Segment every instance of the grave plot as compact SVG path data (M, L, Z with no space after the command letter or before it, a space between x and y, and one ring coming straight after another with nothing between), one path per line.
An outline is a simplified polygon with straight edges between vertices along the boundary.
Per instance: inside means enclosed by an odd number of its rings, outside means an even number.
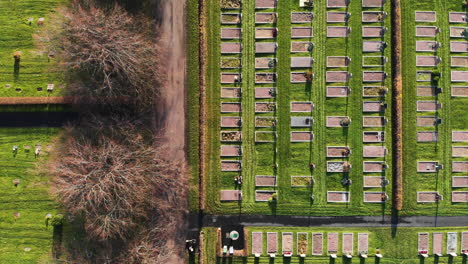
M255 127L275 127L277 123L276 118L277 117L255 117Z
M255 98L260 99L271 98L275 98L276 94L276 88L268 87L264 87L266 88L255 88Z
M387 151L386 147L382 146L364 146L363 149L363 157L369 158L376 157L384 157L387 155Z
M454 67L468 67L468 57L464 56L452 56L451 59L451 66Z
M241 142L242 138L242 132L238 131L221 131L220 134L220 141L223 142Z
M242 52L242 45L241 43L231 42L222 42L221 45L221 53L224 54L237 54Z
M328 233L327 238L327 247L328 253L332 258L336 258L336 254L338 253L338 233Z
M452 142L468 142L468 131L452 131Z
M291 127L297 127L295 128L306 127L312 127L313 122L313 118L311 117L293 116L291 116Z
M327 12L327 23L347 23L351 15L350 13L346 12Z
M451 89L451 95L454 97L468 97L468 87L466 86L452 86Z
M276 176L271 176L257 175L255 179L255 186L258 187L275 187L277 184Z
M308 68L312 67L314 61L312 57L291 57L291 68Z
M290 232L283 232L282 235L282 252L283 256L287 257L291 257L292 256L293 248L293 234Z
M362 29L362 36L365 37L370 37L374 38L379 37L383 37L385 33L386 33L388 29L386 27L380 26L363 26Z
M226 1L221 1L220 4L221 9L240 9L241 7L241 0L228 0Z
M255 38L258 39L269 39L276 38L277 34L277 28L256 28L255 31Z
M432 112L437 111L442 108L442 104L437 101L417 101L417 111L420 112Z
M362 51L365 52L383 52L386 47L387 47L387 43L383 41L363 41L363 46Z
M292 131L291 133L290 131L291 142L310 142L312 141L314 136L312 132L308 131Z
M242 154L242 147L239 145L221 145L220 150L220 156L227 157L232 157L241 156Z
M256 43L255 44L255 52L261 54L272 54L276 53L277 45L277 43L275 42L258 42Z
M439 57L435 56L417 56L416 59L416 66L421 67L436 67L441 61L441 59Z
M385 203L388 199L388 195L384 192L363 192L364 200L365 203Z
M440 257L443 255L443 233L441 232L434 232L433 235L433 254Z
M423 191L417 193L417 202L422 203L434 203L439 201L442 200L442 196L437 192Z
M328 26L327 29L327 37L331 38L344 37L348 37L350 32L351 32L351 28L346 26Z
M438 132L434 131L420 131L418 132L417 133L417 142L437 142L438 140Z
M327 202L332 203L346 203L350 202L350 193L346 191L327 191ZM335 248L334 244L336 241L336 245L338 242L336 237L336 240L334 239L330 239L330 235L329 233L328 242L328 249L329 253L332 252L337 252L337 245Z
M418 22L436 22L437 20L435 11L415 11L415 21Z
M277 4L277 0L256 0L256 3L255 8L258 9L265 9L276 8Z
M312 42L291 42L291 47L290 51L293 53L307 52L311 52L312 51L314 46Z
M386 1L387 0L362 0L362 7L383 7Z
M387 57L383 56L363 56L362 61L362 66L365 67L381 67L385 65L388 62Z
M416 51L419 52L434 52L438 50L441 46L439 42L435 41L416 41Z
M428 82L432 81L433 76L431 71L417 71L416 74L416 81L419 82Z
M452 187L457 188L468 187L468 176L452 176Z
M349 162L345 161L327 161L327 172L340 173L344 172L348 172L350 171L352 166L351 165Z
M290 104L291 112L312 112L313 108L313 103L309 101L310 102L291 102Z
M383 22L386 17L387 17L387 13L384 11L363 11L362 14L362 22L365 23L370 23Z
M388 92L388 88L384 86L364 86L363 89L363 97L369 98L367 97L384 97Z
M255 58L255 68L258 69L264 69L275 68L277 63L277 62L276 58Z
M452 157L468 157L468 146L452 146Z
M455 38L466 38L468 35L468 28L466 27L450 27L450 37Z
M278 251L278 233L276 232L267 232L267 253L271 255L271 254L275 255Z
M350 59L348 56L327 56L327 67L348 67L351 61L351 57Z
M385 132L383 131L364 131L363 134L363 142L366 143L375 143L384 142L385 140Z
M255 23L258 24L272 24L277 22L277 13L270 13L258 12L260 13L255 13Z
M237 127L241 127L242 121L241 117L229 116L222 116L221 119L221 127L232 128Z
M291 72L291 83L304 83L312 81L314 74L311 72Z
M263 233L261 232L252 232L252 254L258 257L263 254Z
M291 38L308 38L313 37L313 31L312 27L292 27L291 30Z
M312 233L312 255L317 256L323 255L323 234L321 233Z
M241 88L229 87L222 87L221 90L221 98L240 98L242 93L241 90Z
M363 74L362 79L363 77L363 82L384 82L387 77L388 76L386 72L378 71L364 71Z
M368 240L369 234L367 233L358 233L358 254L363 258L367 258L368 252L368 244L369 244Z
M230 84L237 83L241 82L241 74L239 73L221 73L221 77L220 79L222 84Z
M256 131L255 134L255 142L259 143L274 142L276 139L276 132L262 131Z
M300 256L305 257L308 252L308 233L302 233L298 232L297 235L297 254Z
M349 157L351 153L351 149L347 146L330 146L328 147L327 148L327 157L333 158L340 157L338 158L345 157Z
M235 160L222 160L221 163L221 171L229 171L234 172L241 171L241 161Z
M363 112L384 112L387 108L387 104L379 101L363 101Z
M326 74L326 82L348 82L352 76L348 71L327 71Z
M241 201L242 199L242 192L239 190L221 190L220 193L220 200L223 201L229 202L230 201Z
M313 177L311 176L291 176L291 186L294 187L310 187L314 185L315 183L315 181Z
M276 109L276 103L274 102L256 102L255 105L255 112L258 113L274 112Z
M433 116L417 116L416 123L417 126L422 127L432 127L436 125L437 124L441 123L441 119L438 118Z
M365 176L364 179L364 187L367 188L374 188L383 187L389 184L389 181L385 178L387 177L379 176Z
M468 232L462 232L461 235L462 236L461 241L461 253L466 256L468 256Z
M347 127L350 125L351 121L351 119L347 116L327 116L326 125L328 127Z
M347 86L328 86L326 89L326 96L329 97L348 97L351 91L351 89Z
M468 202L468 191L453 191L452 194L452 202L457 203L464 203Z
M242 36L242 29L240 28L221 28L221 39L240 39Z
M441 87L438 91L438 88L434 86L418 86L416 87L417 91L417 96L427 96L425 97L436 96L439 90L441 92Z
M225 69L233 69L240 68L242 64L241 60L242 59L238 58L222 57L220 63L220 68Z
M255 193L255 201L262 202L266 202L270 200L276 192L271 190L256 190ZM269 253L271 253L270 251Z
M439 28L435 26L416 26L416 36L419 37L436 37L436 36L439 32Z
M291 12L291 23L312 23L313 18L314 16L312 12Z
M255 83L261 84L264 83L272 83L276 82L276 73L256 73L255 76Z
M379 116L363 116L363 127L384 127L387 122L387 120L385 117Z
M347 258L351 258L354 252L354 244L353 242L354 238L353 233L343 233L342 236L342 246L343 256L344 254Z
M450 12L449 15L449 22L452 23L467 23L467 14L464 12Z
M385 171L388 167L383 161L364 161L363 164L363 171L366 172L381 172Z
M229 102L222 102L221 105L221 113L238 113L242 112L241 107L241 103Z
M349 4L349 0L327 0L327 8L336 8L347 7Z
M418 233L418 254L424 257L427 257L428 252L429 248L429 233Z
M240 24L241 22L241 20L242 14L236 13L222 13L221 16L220 21L221 19L221 24Z
M454 256L456 256L457 252L457 248L458 234L457 232L447 232L447 254Z
M466 161L453 161L452 164L452 172L468 172L468 162Z
M438 162L436 161L418 161L417 164L417 172L437 172Z
M468 52L468 42L466 41L451 41L450 44L450 51L456 53Z

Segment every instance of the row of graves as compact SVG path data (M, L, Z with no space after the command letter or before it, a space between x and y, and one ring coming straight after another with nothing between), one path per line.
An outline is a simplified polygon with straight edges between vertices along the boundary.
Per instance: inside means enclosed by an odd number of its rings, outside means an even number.
M378 190L390 183L384 175L388 167L385 158L388 152L385 146L385 127L388 121L384 116L387 106L385 101L388 88L384 85L388 75L383 69L388 62L384 54L387 44L383 39L388 30L384 25L388 14L382 10L386 1L380 0L362 0L362 15L362 63L362 95L364 100L362 104L362 122L364 130L362 136L364 161L360 165L365 173L363 186L364 190L363 197L364 203L385 203L389 196L383 191ZM325 78L327 83L326 94L327 98L341 98L350 96L351 90L348 84L353 76L347 69L352 62L349 56L328 56L326 62L327 70ZM352 14L346 11L350 2L345 0L328 0L327 9L341 8L346 10L341 12L327 11L327 38L347 38L352 29L347 25L352 18ZM353 153L349 146L327 146L327 153L327 169L327 173L342 173L347 176L352 167L348 159ZM326 116L326 128L340 128L347 129L353 120L348 116ZM349 203L351 198L349 191L327 191L327 201L331 203ZM352 184L351 179L344 177L341 182L344 187ZM346 84L340 86L335 83ZM342 158L338 162L336 158Z
M461 255L465 257L468 256L468 232L434 232L431 234L427 232L419 232L418 235L418 254L423 258L427 258L431 254L438 257L442 257L445 254L452 258ZM430 242L432 237L432 243Z
M441 33L441 29L436 26L430 25L437 21L437 13L433 11L415 11L416 31L416 65L417 69L416 76L417 85L416 96L425 100L417 100L417 112L416 125L424 130L417 129L417 143L438 142L440 136L438 127L443 121L439 116L440 111L443 111L443 105L437 100L444 90L438 85L442 74L436 70L426 70L427 68L437 69L438 66L443 66L441 57L435 55L442 45L450 45L451 93L451 98L468 97L468 86L456 85L460 83L468 83L468 58L467 54L468 50L468 44L466 37L468 32L466 27L453 25L466 25L467 21L466 12L451 12L447 14L450 25L450 43L440 43L436 41L437 37ZM452 162L451 167L452 177L452 203L468 202L468 191L458 191L457 189L468 187L468 176L457 176L468 172L468 163L466 159L468 152L468 131L452 131ZM422 161L417 161L417 173L436 173L444 168L444 164L439 163L439 161ZM417 203L433 203L442 200L443 196L438 191L421 191L417 193ZM419 55L432 53L434 55ZM427 83L431 85L423 85Z

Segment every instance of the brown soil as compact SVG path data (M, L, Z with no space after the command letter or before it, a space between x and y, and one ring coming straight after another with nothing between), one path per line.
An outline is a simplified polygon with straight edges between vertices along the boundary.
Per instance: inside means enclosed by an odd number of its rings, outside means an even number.
M430 12L427 11L423 12L415 12L415 21L420 22L432 22L436 21L436 12Z
M418 193L418 198L417 200L421 202L435 202L436 200L437 192L421 193L422 192Z
M459 87L453 86L451 92L452 96L456 96L467 97L468 95L468 87Z
M294 23L311 23L313 19L313 13L309 12L304 12L298 13L294 12L296 13L291 13L291 22Z
M335 87L329 86L331 87L327 87L326 96L329 97L345 97L349 96L350 92L350 91L349 87Z
M366 82L383 82L386 78L386 74L383 72L363 72L363 81Z
M275 88L256 88L255 91L255 98L274 98L275 96Z
M418 86L417 89L417 96L436 96L436 87L428 86Z
M263 252L263 233L256 232L252 232L252 253L255 254L262 254Z
M450 27L450 37L463 38L465 37L464 34L466 28L462 27Z
M338 242L339 238L338 237L338 233L328 233L328 238L327 236L328 243L328 247L327 245L328 252L338 252ZM342 194L341 193L337 194L338 193L334 193L331 195L339 195L338 200L342 200L341 199ZM330 200L329 198L328 200Z
M466 13L462 12L450 12L449 15L449 22L452 23L465 23L467 22L466 17Z
M225 42L221 43L221 53L225 54L240 53L241 53L242 49L241 47L242 47L241 43L240 43Z
M308 52L309 50L309 46L313 45L312 44L311 42L292 42L291 45L291 51L294 52Z
M224 39L239 39L241 38L242 32L240 28L221 28L221 38Z
M375 187L379 187L383 186L383 182L385 179L385 177L377 176L366 176L368 177L364 177L364 187L369 187L373 188Z
M451 57L451 66L454 67L468 67L468 57Z
M363 126L366 127L381 127L385 126L385 119L386 118L382 117L366 116L368 117L363 117Z
M345 12L327 12L327 22L330 23L345 23L347 22L349 17L349 13Z
M362 36L365 37L380 37L384 36L385 31L384 28L385 27L377 26L365 26L364 28L363 26Z
M291 233L283 233L282 236L282 248L283 253L291 253L293 250L293 234Z
M468 187L468 176L453 176L452 179L452 186L455 187Z
M301 73L291 73L291 82L307 82L307 79L304 72L299 72Z
M221 145L220 154L220 156L239 156L242 154L241 150L241 146L237 145Z
M349 3L349 0L327 0L327 7L347 7Z
M224 98L240 98L241 96L241 88L221 88L221 97Z
M311 141L313 139L313 135L312 132L298 132L294 131L296 132L291 132L291 141Z
M452 201L455 202L468 202L468 192L464 191L466 192L452 192Z
M240 142L242 138L242 132L238 131L222 131L220 134L220 138L221 142Z
M277 33L277 29L275 28L256 28L255 31L255 38L262 39L267 39L276 38Z
M275 13L255 13L255 23L275 23L277 19L277 14Z
M351 153L349 147L344 146L342 147L327 147L327 157L349 157L349 156Z
M230 73L221 73L221 83L236 83L236 81L240 81L241 80L241 76L240 74Z
M420 142L434 142L438 141L438 132L431 132L433 131L426 132L422 131L417 133L417 141Z
M256 176L256 178L255 182L257 187L267 187L276 186L276 177L274 176Z
M291 105L291 112L312 112L313 108L313 104L310 102L292 102Z
M432 116L418 116L417 119L417 126L424 127L430 127L435 126L435 121L436 123L437 118Z
M342 125L342 121L348 119L349 119L349 117L339 116L327 116L326 126L329 127L341 127Z
M352 254L353 252L353 235L352 233L342 234L343 244L343 252L346 254Z
M453 146L452 149L452 157L468 157L468 146Z
M327 67L346 67L348 66L350 61L349 57L343 56L328 56L327 59Z
M468 172L468 162L464 161L460 161L462 162L452 162L452 172Z
M363 133L363 142L369 142L367 143L376 142L384 142L385 138L385 133L380 131L375 131L377 132L371 131L366 131L364 132Z
M277 3L277 1L275 0L256 0L256 8L275 8Z
M276 74L274 73L256 73L255 78L255 82L258 83L274 83L276 80Z
M364 170L364 172L380 172L384 171L384 163L382 162L364 162L363 168Z
M277 246L278 242L278 235L275 231L275 233L267 233L267 252L270 253L276 253L278 250Z
M271 112L275 111L276 105L276 103L272 102L270 103L256 103L255 106L255 112Z
M423 36L430 37L434 37L437 35L438 31L437 27L431 26L417 26L416 29L416 36Z
M467 142L468 140L468 131L453 131L452 134L452 141L461 142Z
M294 38L301 38L312 37L313 35L313 31L312 27L293 27L291 30L291 37Z
M358 236L358 251L361 252L367 253L368 251L368 239L369 235L366 233L359 233Z
M276 51L277 47L276 42L259 42L255 43L255 52L258 53L276 53Z
M327 71L326 74L326 82L348 82L351 76L350 76L349 72L345 71Z
M437 166L438 162L426 162L422 161L417 163L417 171L420 172L435 172L436 170L436 164Z
M221 112L225 113L232 112L241 112L241 103L221 103Z
M418 251L428 251L429 243L429 235L428 233L424 233L422 234L418 234Z
M221 163L221 171L240 171L241 169L241 163L238 161L226 161L222 160Z
M256 201L268 201L272 196L274 192L275 191L265 191L267 192L260 191L256 191L255 196ZM278 251L277 250L276 245L275 247L275 251L274 252ZM271 251L269 250L268 252L270 253Z
M442 254L443 252L443 233L439 233L433 233L433 253L436 254Z
M451 43L450 41L451 52L467 52L468 50L468 42L462 41L452 41Z
M276 66L276 59L274 58L255 58L255 67L256 69L273 68Z
M236 117L225 116L221 117L221 127L240 127L241 125L241 119L240 117Z
M468 82L468 71L452 71L451 74L451 78L452 82Z
M428 51L432 52L437 50L438 49L437 46L438 42L436 41L416 41L416 51L425 52L423 51Z
M291 68L308 68L312 67L313 61L312 57L291 57Z
M327 37L348 37L350 30L350 28L348 27L340 27L328 26L327 29Z
M224 13L226 14L221 14L221 23L224 24L237 24L241 23L241 16L240 14L230 13Z
M364 101L363 104L363 112L381 112L385 111L385 107L383 106L381 102L368 101Z
M386 0L363 0L362 2L362 6L365 7L382 7L384 4Z
M321 233L315 233L312 235L313 249L312 254L315 255L322 255L323 253L323 234Z
M439 58L435 56L417 56L416 61L416 65L422 67L433 67L437 66L440 62Z
M364 146L363 149L363 157L385 157L387 153L387 151L386 147L382 146Z
M437 101L417 101L417 110L420 111L436 111L441 108L438 103Z
M381 52L384 44L384 42L380 41L364 41L363 44L363 52Z
M367 23L381 22L385 19L385 15L383 12L377 11L370 11L366 12L363 12L362 17L362 22Z

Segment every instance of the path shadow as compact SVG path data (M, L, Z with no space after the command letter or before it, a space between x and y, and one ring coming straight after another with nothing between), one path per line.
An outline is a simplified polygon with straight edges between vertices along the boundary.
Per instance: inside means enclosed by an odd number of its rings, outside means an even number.
M16 59L15 57L14 64L14 73L13 71L14 77L14 82L17 82L19 78L20 68L20 59Z

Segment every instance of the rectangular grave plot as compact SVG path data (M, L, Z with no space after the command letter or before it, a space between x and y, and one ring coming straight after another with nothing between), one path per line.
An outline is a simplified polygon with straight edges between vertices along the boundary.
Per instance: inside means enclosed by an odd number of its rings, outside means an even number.
M461 239L461 252L464 256L468 256L468 231L467 233L466 231L461 233L462 238Z
M291 176L291 186L294 187L310 187L314 185L315 183L315 181L313 177L311 176Z
M380 26L363 26L362 29L362 36L366 38L378 38L383 37L388 30L386 27Z
M468 52L468 42L466 41L451 41L450 44L450 51L456 53L463 53Z
M441 60L439 57L435 56L417 56L416 59L416 66L421 67L436 67L440 62L441 64Z
M263 88L256 88L255 91L255 98L261 99L268 98L275 98L276 96L276 88L270 87L267 87Z
M242 138L242 132L240 131L221 131L220 134L220 141L223 142L241 142Z
M347 146L328 146L327 149L327 157L349 157L351 153L351 149Z
M438 161L418 161L417 164L417 172L426 172L424 173L431 172L437 172Z
M417 142L437 142L438 140L438 132L434 131L418 131L417 134Z
M255 28L255 38L258 39L272 39L277 37L277 28Z
M326 92L326 96L329 97L348 97L351 91L351 89L347 86L328 86Z
M386 42L382 41L363 41L362 51L366 53L377 52L383 52L388 45Z
M242 66L242 62L241 58L229 57L222 57L220 61L220 68L225 69L232 69L239 68Z
M433 127L437 124L435 123L441 123L440 119L436 117L432 116L417 116L417 123L416 121L417 126L422 127Z
M242 45L241 43L231 42L222 42L221 45L221 53L224 54L238 54L242 52Z
M242 93L241 88L231 87L224 87L222 88L221 89L221 98L241 98Z
M364 176L364 187L367 188L378 188L386 186L389 183L386 177L380 176Z
M437 94L437 87L433 86L418 86L416 87L417 91L417 96L422 96L429 97L436 96Z
M452 161L452 172L468 172L468 161Z
M297 249L297 254L301 256L302 255L306 255L308 252L308 233L297 232L297 243L296 247Z
M282 235L282 252L285 257L290 257L292 254L293 250L293 246L294 242L293 241L293 233L291 232L283 232Z
M348 67L351 61L351 57L350 59L348 56L327 56L327 67Z
M291 12L291 23L312 23L313 18L314 16L312 12Z
M364 146L363 149L363 157L369 158L380 157L385 157L387 154L387 150L385 146Z
M349 4L349 0L327 0L327 8L338 8L347 7Z
M380 67L386 64L388 61L387 57L383 56L363 56L362 63L363 67Z
M464 203L468 202L468 191L453 191L452 194L452 202L455 203Z
M275 83L276 81L276 73L256 73L255 76L255 83L260 83L258 84L267 83Z
M434 52L438 50L439 47L440 49L440 43L436 41L416 41L416 51L419 52Z
M435 26L416 26L416 36L419 37L436 37L436 36L439 32L439 28Z
M437 111L442 108L442 104L438 103L438 101L417 101L417 111L420 112L433 112Z
M387 104L380 101L363 101L363 112L384 112L387 108Z
M242 29L240 28L221 28L221 39L241 39L242 37Z
M263 113L272 112L276 111L276 103L274 102L256 102L255 105L255 112L258 113Z
M220 19L222 24L240 24L241 22L242 14L236 13L222 13Z
M242 121L241 117L229 116L222 116L221 119L221 127L230 128L241 127L242 125Z
M362 0L362 7L383 7L386 1L387 0Z
M308 38L313 37L313 31L312 27L292 27L291 30L291 38Z
M351 15L350 13L346 12L327 12L327 23L347 23Z
M255 127L275 127L277 122L275 117L256 117L255 120Z
M458 242L458 233L456 232L447 232L447 253L449 254L454 253L452 254L457 254Z
M443 252L443 233L441 232L434 232L433 235L433 254L439 256L439 257L442 256Z
M276 232L267 232L267 253L277 253L278 251L278 233Z
M468 67L468 57L466 56L452 56L451 59L451 66L454 67Z
M452 142L468 142L468 131L452 131Z
M242 170L242 166L241 161L237 160L222 160L221 163L221 171L226 172L237 172Z
M363 82L384 82L387 77L388 76L386 72L374 71L364 71L363 74L362 79L363 77Z
M429 247L429 233L424 233L420 232L419 234L418 232L418 253L419 255L426 254L428 253Z
M418 22L436 22L437 20L436 12L434 11L415 11L415 21Z
M276 132L265 131L256 131L255 134L255 142L259 143L274 142L276 141Z
M255 255L262 255L263 253L263 233L261 232L252 232L252 254Z
M271 13L257 12L259 13L255 13L255 23L258 24L272 24L277 22L277 13Z
M277 0L256 0L256 3L255 8L258 9L265 9L276 8L277 4Z
M313 119L312 117L302 116L291 116L291 127L297 128L302 127L312 127L313 123Z
M327 116L326 127L348 127L351 123L351 119L347 116Z
M438 200L442 200L442 196L437 192L426 191L422 191L417 193L417 202L422 203L434 203L438 201Z
M312 57L291 57L291 68L308 68L312 67L314 61Z
M222 102L221 105L221 113L238 113L242 112L241 103L231 102Z
M417 71L416 74L416 81L419 82L430 82L432 79L432 72L430 71Z
M220 201L223 202L241 201L242 199L242 192L239 190L221 190L220 193Z
M240 9L242 4L241 0L229 0L227 1L221 1L220 4L221 9Z
M275 191L265 190L256 190L255 193L255 200L258 202L268 202L271 197L272 199L273 194L275 194ZM271 253L273 252L268 252Z
M378 116L363 116L363 127L383 127L386 125L387 121L388 120L384 117Z
M276 58L255 58L255 68L258 69L271 69L276 68L277 62Z
M466 38L468 34L468 28L466 27L450 27L450 37L455 38Z
M467 23L467 14L464 12L450 12L449 15L449 23Z
M314 106L312 102L290 102L291 112L312 112Z
M363 192L364 202L365 203L385 203L388 199L388 195L384 192Z
M468 146L452 146L452 157L468 157Z
M384 97L388 92L388 88L384 86L364 86L363 89L363 97L369 98L372 97Z
M327 202L332 203L346 203L350 202L350 193L345 191L328 191L327 194ZM335 248L336 247L330 247L330 237L329 240L329 251L336 251Z
M363 164L363 171L366 172L381 172L385 171L388 167L389 166L384 163L386 162L380 161L364 161Z
M221 75L220 80L222 84L232 84L241 82L241 74L239 73L221 73Z
M277 43L275 42L258 42L256 43L255 44L255 52L261 54L272 54L276 53L277 45Z
M314 74L311 72L291 72L291 83L304 83L309 82L313 80Z
M319 256L323 255L323 234L321 233L312 233L312 255L315 256Z
M237 157L242 155L242 147L239 145L221 145L220 150L220 156L225 157Z
M327 71L326 74L326 82L332 83L335 82L348 82L352 76L353 75L346 71Z
M269 176L261 175L257 175L255 179L256 179L255 182L256 187L274 187L277 185L276 176Z
M383 22L387 16L387 13L384 11L363 11L362 14L362 22L365 23L372 23Z
M290 51L293 53L310 52L312 52L314 46L312 42L291 42L291 47Z
M351 32L351 28L346 26L328 26L327 29L327 37L331 38L348 37L350 32Z
M343 233L342 236L342 250L344 255L348 257L352 256L354 252L354 234L352 233Z
M376 143L385 142L385 132L383 131L364 131L363 134L363 142L366 143Z
M350 171L352 167L350 163L346 161L327 161L327 172L333 173L337 173L348 172Z
M468 187L468 176L452 176L452 187L457 188L461 188Z
M312 132L310 131L293 131L290 133L291 141L292 142L310 142L312 141L314 136Z

